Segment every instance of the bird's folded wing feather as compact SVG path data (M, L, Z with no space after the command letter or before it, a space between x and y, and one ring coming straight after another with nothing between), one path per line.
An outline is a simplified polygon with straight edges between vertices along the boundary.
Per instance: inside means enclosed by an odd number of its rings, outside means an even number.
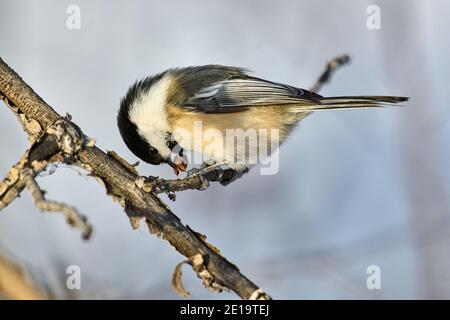
M184 106L199 111L210 113L217 113L242 111L250 107L274 105L293 104L310 104L319 100L321 96L309 91L294 87L247 76L239 78L229 79L217 82L201 88L185 101Z

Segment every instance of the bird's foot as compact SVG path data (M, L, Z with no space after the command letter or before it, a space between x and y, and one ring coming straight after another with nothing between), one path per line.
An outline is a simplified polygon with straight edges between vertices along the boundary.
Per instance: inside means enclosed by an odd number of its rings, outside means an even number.
M194 168L188 171L187 177L200 176L209 186L209 182L218 182L223 185L227 185L233 181L241 177L245 173L249 171L247 169L240 171L229 168L226 162L221 162L205 161L200 168Z
M225 162L221 162L217 163L211 160L207 160L198 168L194 168L190 169L187 173L187 178L192 177L199 176L203 178L205 178L209 181L216 181L216 180L218 176L223 170L220 166L225 166L227 164Z

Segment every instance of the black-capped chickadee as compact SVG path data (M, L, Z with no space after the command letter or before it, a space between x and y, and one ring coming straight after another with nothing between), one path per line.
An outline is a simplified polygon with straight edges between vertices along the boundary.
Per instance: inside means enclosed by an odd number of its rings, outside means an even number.
M143 161L153 164L167 163L173 168L176 174L186 170L187 162L183 151L195 152L209 157L208 163L225 163L227 168L214 175L209 174L208 180L219 181L225 185L239 177L255 163L249 157L249 149L265 138L270 146L282 144L298 122L315 110L372 107L380 107L406 101L407 97L385 96L358 96L324 97L313 92L287 85L258 78L248 75L245 69L218 65L207 65L193 67L170 69L157 75L148 77L133 84L121 102L117 120L121 136L130 150ZM216 135L229 136L229 131L234 129L243 131L254 130L255 135L251 136L247 135L236 144L231 146ZM260 150L259 144L255 150Z

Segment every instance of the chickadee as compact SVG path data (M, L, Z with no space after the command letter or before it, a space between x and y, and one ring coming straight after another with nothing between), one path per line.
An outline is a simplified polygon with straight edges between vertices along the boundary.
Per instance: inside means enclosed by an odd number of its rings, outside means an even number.
M265 132L271 143L273 139L267 132L277 131L278 144L282 144L298 122L316 110L377 107L399 103L409 99L405 97L387 96L357 96L325 97L303 89L250 76L244 68L216 65L205 65L192 67L171 69L136 82L130 88L121 102L117 120L121 136L128 147L135 155L144 161L155 165L166 163L172 167L177 175L181 171L186 171L187 161L182 151L197 152L209 157L211 163L227 163L227 169L207 178L211 180L218 181L225 185L239 177L248 170L252 165L238 160L242 158L242 152L235 147L225 151L225 145L203 139L199 143L195 143L193 137L201 131L213 129L226 136L227 129L253 129L257 132ZM200 129L196 128L195 123L201 123Z

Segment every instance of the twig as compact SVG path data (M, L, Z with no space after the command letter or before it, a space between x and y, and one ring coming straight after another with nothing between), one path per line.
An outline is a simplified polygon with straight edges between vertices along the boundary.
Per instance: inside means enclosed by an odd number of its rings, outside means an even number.
M204 182L201 176L195 175L197 176L188 176L182 179L172 179L152 178L154 177L147 178L143 177L136 181L137 185L147 192L153 192L156 194L171 192L178 192L188 190L201 190L204 186Z
M92 231L92 227L87 221L86 217L80 214L75 208L59 202L46 200L43 192L37 183L34 177L30 173L26 179L26 186L32 197L35 203L35 206L40 210L48 212L61 212L65 217L68 224L75 228L80 229L81 232L84 239L89 239Z
M25 187L26 183L24 178L21 173L27 161L26 155L23 155L19 162L12 166L8 172L5 178L0 183L0 210L4 208L17 198Z
M321 75L316 82L309 90L317 93L321 90L323 86L331 80L332 76L337 69L349 63L350 61L350 57L346 54L342 54L344 55L338 56L328 62L325 69Z
M91 227L86 218L77 212L74 208L64 204L52 201L45 200L44 192L40 188L35 180L36 175L46 168L47 162L41 163L37 161L30 165L28 161L29 152L27 152L22 157L18 163L11 167L6 177L0 183L0 210L6 207L20 195L24 188L27 188L34 200L37 208L44 211L62 212L66 217L67 222L72 226L81 230L83 238L88 239L91 233Z

